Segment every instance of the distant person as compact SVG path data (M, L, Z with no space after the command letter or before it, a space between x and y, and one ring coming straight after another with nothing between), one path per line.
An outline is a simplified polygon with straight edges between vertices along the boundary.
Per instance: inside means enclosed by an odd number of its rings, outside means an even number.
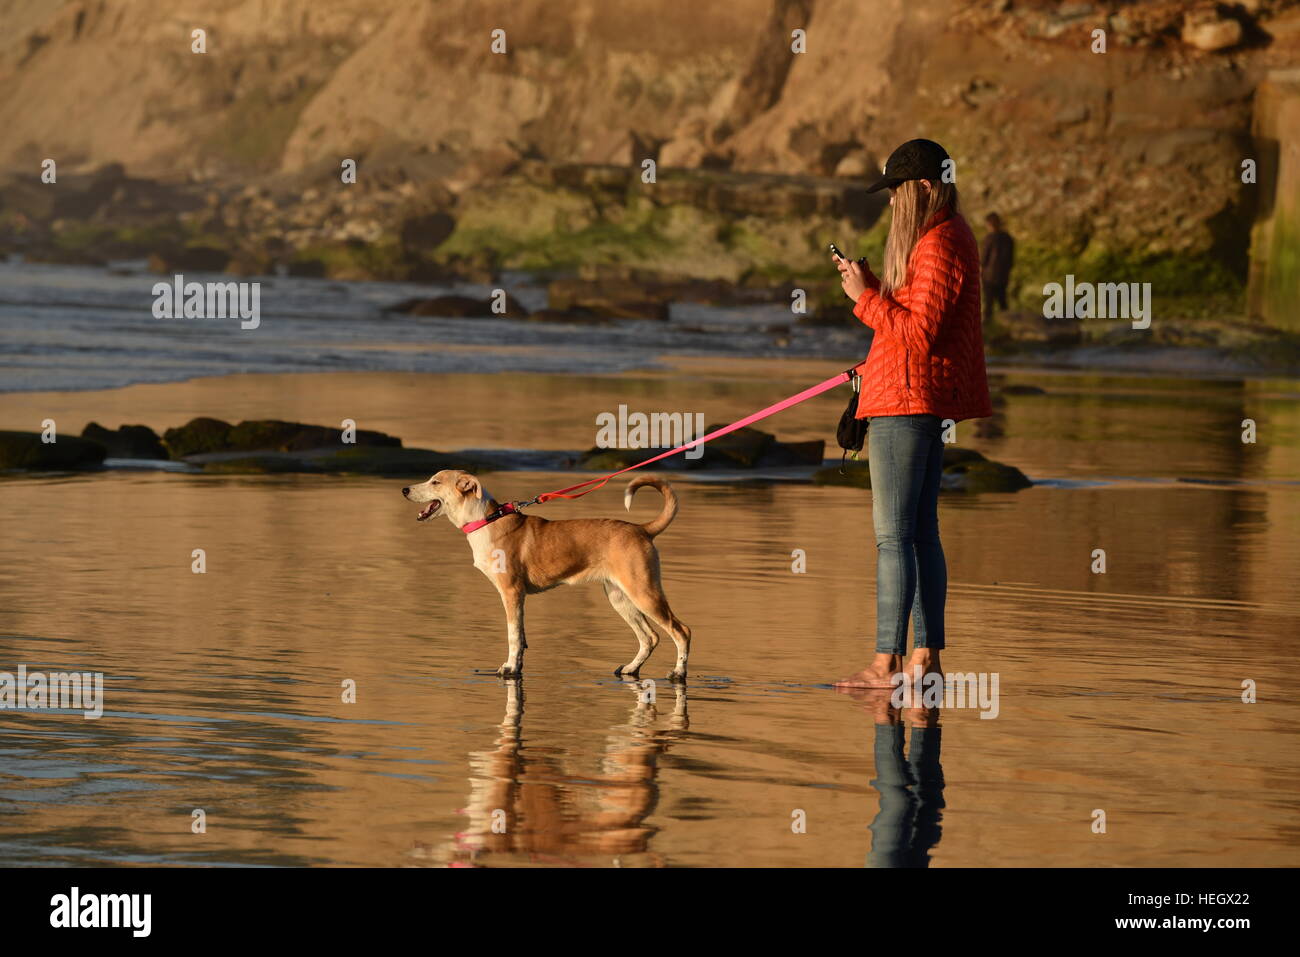
M983 318L985 322L992 320L995 314L995 305L1006 311L1008 307L1006 293L1014 258L1014 238L1002 228L1001 217L995 212L991 212L984 218L989 231L985 237L981 252L981 275L984 292L984 309Z
M991 416L980 315L980 252L977 239L959 211L957 189L945 174L952 166L946 150L932 141L917 138L902 145L888 158L883 177L867 190L889 189L892 216L879 278L865 262L836 258L844 292L854 303L853 314L875 332L867 359L857 367L862 376L857 418L869 418L868 439L874 533L877 551L875 658L861 671L835 684L840 688L889 688L904 665L910 619L915 618L914 649L906 670L941 674L940 651L945 645L946 562L939 535L938 507L944 452L944 422Z

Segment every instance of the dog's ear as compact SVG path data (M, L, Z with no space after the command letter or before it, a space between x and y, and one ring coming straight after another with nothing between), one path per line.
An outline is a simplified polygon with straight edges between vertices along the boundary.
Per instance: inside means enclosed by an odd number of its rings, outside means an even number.
M457 489L466 495L472 494L477 498L482 499L482 487L480 483L474 476L466 474L459 477L456 482Z

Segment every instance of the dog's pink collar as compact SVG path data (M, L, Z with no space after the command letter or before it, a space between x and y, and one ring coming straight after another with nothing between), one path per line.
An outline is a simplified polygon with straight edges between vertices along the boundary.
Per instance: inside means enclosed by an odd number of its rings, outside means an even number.
M466 523L461 529L467 535L509 514L518 513L519 510L514 503L506 503L501 505L485 518Z

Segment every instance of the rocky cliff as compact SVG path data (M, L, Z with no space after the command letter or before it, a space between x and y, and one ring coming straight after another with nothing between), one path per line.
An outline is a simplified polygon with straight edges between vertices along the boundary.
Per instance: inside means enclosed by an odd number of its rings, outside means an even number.
M142 218L131 198L150 180L172 192L152 204L185 214L183 245L222 245L234 233L247 247L234 258L298 258L334 274L411 275L440 264L560 266L615 261L728 278L814 270L828 237L876 252L882 235L879 208L851 195L899 141L921 134L944 142L957 162L958 183L972 220L996 208L1020 240L1023 289L1062 273L1154 281L1158 293L1242 304L1251 230L1286 171L1298 132L1253 120L1256 91L1271 74L1300 63L1300 2L1255 0L1239 4L924 0L739 0L714 6L661 0L573 0L563 5L525 0L228 0L178 6L156 0L0 0L1 167L11 172L0 225L39 237L54 211L31 191L44 158L71 175L116 162L124 169L89 217L105 229ZM1272 158L1275 182L1242 184L1242 162ZM340 162L358 161L358 184L340 185ZM639 179L645 158L660 165L654 187ZM192 52L194 29L205 30L206 53ZM726 197L759 196L736 210Z

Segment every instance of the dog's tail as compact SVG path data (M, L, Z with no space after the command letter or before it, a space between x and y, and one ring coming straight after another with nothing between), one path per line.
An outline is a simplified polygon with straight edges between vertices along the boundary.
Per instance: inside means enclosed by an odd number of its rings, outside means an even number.
M650 486L660 490L664 499L664 507L660 514L653 520L640 526L653 538L664 531L673 520L678 510L678 499L670 484L662 479L651 476L643 476L633 479L627 486L624 499L625 508L630 512L634 493L641 487Z

